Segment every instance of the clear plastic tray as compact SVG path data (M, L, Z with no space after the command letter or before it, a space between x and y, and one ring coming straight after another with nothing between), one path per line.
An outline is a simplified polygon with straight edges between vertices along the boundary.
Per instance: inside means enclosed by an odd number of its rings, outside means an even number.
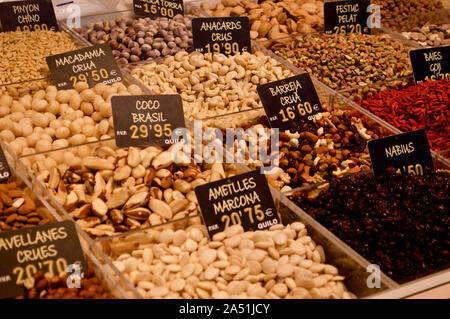
M308 216L300 211L294 205L294 210L289 206L284 205L285 200L281 201L277 199L277 194L273 192L275 201L284 224L289 224L295 221L299 221L305 224L309 235L316 243L324 248L326 259L325 263L335 265L339 270L339 274L346 277L344 282L348 290L360 297L365 297L387 289L398 287L395 283L382 273L381 276L381 288L377 289L368 288L366 281L369 274L366 269L370 263L360 256ZM204 225L200 224L201 218L195 218L182 224L178 223L167 224L162 226L158 226L145 231L139 231L130 235L125 235L115 238L100 239L97 243L103 252L110 257L113 261L120 255L124 253L130 253L139 247L139 244L151 245L151 241L144 241L143 238L148 238L147 232L169 228L176 230L181 229L190 229L193 227L198 227L206 233L206 229ZM138 297L142 298L142 294Z
M361 119L364 126L374 131L380 136L386 136L399 133L399 131L382 120L373 115L368 111L337 93L333 93L330 89L324 89L317 85L315 85L318 90L318 96L325 111L330 111L337 110L350 113L356 119ZM204 127L215 127L223 130L227 128L242 128L246 130L250 128L269 128L263 107L255 110L226 115L208 119L203 122ZM279 171L278 169L268 174L269 183L276 188L285 190L290 188L298 186L302 183L319 183L324 180L314 174L315 177L311 180L291 183L292 179L288 182L288 176L292 176L293 172L287 173L287 169ZM253 169L261 167L262 161L252 162L248 160L250 155L249 144L246 143L245 153L246 161L240 160ZM228 152L236 158L237 145L232 148L227 148ZM362 152L367 154L367 164L370 168L370 160L367 149ZM319 173L320 176L328 180L331 174L325 175ZM294 147L288 151L300 150L300 147L296 148ZM346 171L344 167L339 166L340 170ZM357 152L355 146L353 146L353 152ZM293 168L292 163L286 168ZM305 163L303 159L300 163ZM313 166L317 168L319 165Z
M294 203L289 197L293 194L298 192L305 193L310 193L316 195L316 193L321 191L325 187L324 183L319 185L313 185L305 187L301 187L293 189L287 192L284 192L285 198L284 200L289 207L300 214L304 214L308 216L312 220L316 222L321 225L321 224L308 214L305 210ZM433 274L433 271L427 272L426 276L432 276L442 272L446 272L441 269L435 269ZM419 280L426 279L424 275L420 275L413 280ZM389 278L397 285L397 289L400 285L399 281L394 281L390 276ZM450 174L449 168L450 167L446 166L442 168L445 169L447 174ZM359 173L362 174L372 174L372 172L370 171ZM336 241L343 243L338 237L334 237ZM449 270L447 268L447 274ZM408 283L403 282L402 284Z
M244 106L240 105L236 107L238 109L229 109L228 104L223 107L217 108L213 110L205 107L201 114L193 109L201 103L199 101L208 101L213 97L203 98L205 92L201 91L195 96L202 98L196 100L190 101L191 95L184 100L185 117L190 120L199 119L206 119L222 115L234 113L247 109L252 110L262 106L257 96L256 89L251 91L252 95L256 96ZM159 90L154 93L165 94L179 94L183 97L184 90L178 89L174 87L174 83L170 82L170 89L160 89L161 85L158 81L163 81L163 83L167 83L166 81L157 79L153 76L153 72L151 69L163 62L162 60L158 59L157 60L140 62L127 65L127 70L138 80L140 80L143 85L147 85L148 89L152 91ZM283 78L289 77L302 72L278 58L276 58L277 66L284 74ZM267 59L271 58L274 59L274 56L267 56L267 51L254 43L252 43L252 50L253 54L257 54ZM244 100L247 96L243 96L240 100ZM240 79L237 85L242 85ZM249 81L247 83L257 87ZM230 87L226 89L232 89ZM223 99L220 100L222 103Z
M3 150L12 174L8 182L15 182L20 188L24 188L26 192L30 194L34 201L37 207L37 211L44 217L50 220L50 222L62 221L67 219L63 212L58 208L53 199L20 160L4 142L0 140L0 146ZM83 251L89 268L93 269L97 277L110 294L116 298L130 298L130 295L126 291L124 282L122 277L104 254L98 249L84 232L77 226L76 226ZM116 273L117 280L111 276ZM105 267L110 267L108 272Z

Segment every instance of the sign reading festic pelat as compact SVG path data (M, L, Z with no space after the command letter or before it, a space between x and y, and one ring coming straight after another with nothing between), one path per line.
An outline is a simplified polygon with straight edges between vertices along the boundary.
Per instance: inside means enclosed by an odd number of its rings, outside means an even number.
M79 82L87 82L90 88L99 83L110 84L122 81L122 75L113 55L110 47L108 43L102 44L47 57L46 60L51 73L52 78L58 89L71 89Z
M371 34L371 29L367 26L367 22L371 13L369 8L370 4L370 0L349 0L344 1L324 2L324 29L326 34L349 34L356 33Z
M173 131L178 128L184 128L185 124L181 95L137 95L135 96L113 96L111 100L114 126L115 138L117 146L122 147L126 147L133 146L142 147L154 145L157 146L169 146L179 141L172 139Z
M279 223L280 221L267 182L265 175L261 174L259 170L246 173L195 187L195 191L210 238L216 233L223 231L228 227L232 225L242 225L245 231L258 230L263 230Z

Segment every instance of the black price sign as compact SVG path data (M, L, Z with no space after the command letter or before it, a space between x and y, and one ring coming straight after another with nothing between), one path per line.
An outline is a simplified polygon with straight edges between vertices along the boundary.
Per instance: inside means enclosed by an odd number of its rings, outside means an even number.
M171 18L178 14L184 15L184 9L183 0L133 0L133 5L135 14L139 16L144 16L152 18L162 17Z
M3 32L18 31L37 31L44 30L59 31L58 26L51 0L28 0L26 1L17 1L0 3L0 19Z
M195 191L201 210L203 218L211 238L216 233L223 231L229 226L237 224L242 225L245 231L255 230L262 230L281 223L275 207L265 175L261 174L259 169L250 172L228 178L196 187Z
M371 30L367 25L367 21L371 13L367 11L370 4L370 0L353 0L349 1L344 1L328 2L324 3L324 29L326 34L348 34L357 33L370 34Z
M195 50L202 53L222 53L228 55L233 55L242 52L247 52L251 53L250 28L249 17L221 17L219 18L194 18L192 21L193 43Z
M413 70L414 77L416 84L425 81L430 80L434 80L445 79L450 80L450 46L445 46L441 47L429 48L414 50L410 50L410 58Z
M78 268L73 265L78 265L81 272L86 268L86 264L73 220L54 223L12 231L6 231L0 233L0 281L0 298L8 298L20 295L24 292L24 283L26 279L32 278L37 271L41 271L55 275L59 275L65 273L71 274Z
M378 139L369 141L368 146L374 173L377 175L381 173L388 167L394 167L398 173L405 173L418 175L422 175L426 168L433 168L433 164L429 145L426 134L423 129Z
M11 174L11 172L7 161L3 151L1 147L0 148L0 182L4 182L8 180Z
M72 89L77 82L87 82L90 88L99 83L110 84L117 82L121 82L123 78L120 70L116 63L110 47L108 43L102 44L60 54L47 57L46 60L51 73L52 78L58 89Z
M257 91L267 114L271 127L280 129L281 131L288 130L296 130L300 124L304 122L313 121L316 115L322 111L322 107L313 83L309 75L305 73L278 81L272 82L258 86Z
M162 146L168 146L180 140L172 140L172 134L174 130L185 127L185 122L181 97L178 95L141 95L137 96L113 96L111 100L115 134L116 145L120 147L136 146L141 147L153 145Z

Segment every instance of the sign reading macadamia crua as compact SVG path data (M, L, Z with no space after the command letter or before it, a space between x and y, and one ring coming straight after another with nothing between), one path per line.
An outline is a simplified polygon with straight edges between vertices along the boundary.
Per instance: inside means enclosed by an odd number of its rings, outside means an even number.
M47 57L46 60L50 70L52 78L58 89L71 89L79 82L87 82L90 88L99 83L110 84L117 82L121 82L123 78L120 70L116 63L110 47L108 43L102 44Z
M195 191L208 232L211 238L216 233L223 231L229 226L238 224L242 226L245 231L253 231L266 229L281 222L277 213L265 175L260 173L260 170L253 171L196 187Z

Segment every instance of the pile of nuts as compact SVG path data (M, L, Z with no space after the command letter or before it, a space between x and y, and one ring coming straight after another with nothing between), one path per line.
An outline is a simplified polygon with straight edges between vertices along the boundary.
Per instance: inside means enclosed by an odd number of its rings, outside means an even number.
M135 62L173 55L180 51L188 49L192 47L192 32L191 17L187 16L177 15L172 19L160 18L153 20L148 17L135 19L127 18L119 18L109 21L102 21L91 24L86 28L76 28L75 30L87 40L93 44L109 43L118 62L119 63Z
M113 298L105 289L98 278L96 278L93 270L88 268L83 273L83 277L81 280L81 288L68 288L67 283L68 275L66 274L58 276L50 276L50 273L45 274L41 271L37 272L32 279L25 282L25 286L26 290L23 296L16 297L16 299L109 299Z
M229 170L225 171L223 165L218 163L197 165L187 155L175 150L182 144L175 144L166 150L152 146L142 149L134 147L116 149L106 145L92 144L50 153L46 156L40 154L31 159L24 159L25 165L30 165L37 178L45 185L81 228L94 238L109 236L135 229L161 224L171 220L176 220L199 214L198 204L194 191L196 186L222 179L231 175Z
M141 89L135 85L126 86L122 83L115 83L110 86L100 83L90 90L86 82L78 82L72 90L59 90L54 86L49 86L31 95L27 94L19 98L14 98L8 94L0 94L0 139L6 142L17 155L24 155L47 151L72 145L76 145L100 139L113 138L113 129L112 110L110 100L113 95L119 95L142 94Z
M323 1L315 0L287 0L276 2L265 0L258 4L247 0L240 1L236 0L223 0L213 8L210 7L208 2L203 2L200 6L205 12L215 17L238 16L248 16L250 21L251 28L250 35L251 39L264 40L271 40L287 36L293 33L310 33L323 30L324 24Z
M450 45L450 24L444 24L440 26L433 24L428 24L421 27L417 27L413 28L410 32L404 32L401 34L409 40L413 40L417 42L421 45L425 47L439 46L443 46Z
M392 39L386 35L367 35L351 34L346 36L340 35L328 35L323 34L305 36L289 39L287 44L277 44L271 49L278 55L287 60L295 66L304 70L330 87L337 90L341 90L359 86L369 85L377 82L390 80L410 75L412 74L409 58L409 49L401 43Z
M44 78L50 76L47 64L45 59L47 56L54 55L77 49L67 33L63 32L43 31L35 31L31 32L25 31L17 31L8 33L0 33L0 68L0 85L5 84ZM25 87L31 89L35 90L36 83L24 83L21 89ZM0 93L7 91L3 85L0 89Z
M259 51L253 54L247 53L237 54L233 56L226 56L222 54L209 54L179 52L174 56L166 58L162 64L153 62L134 69L131 74L141 81L156 94L180 94L183 100L184 114L189 119L203 119L223 114L261 107L260 99L255 88L259 85L283 79L292 75L291 71L283 67L279 62Z
M47 224L50 220L46 217L48 214L43 207L36 207L36 204L32 198L22 189L18 187L16 183L9 183L5 184L0 184L0 231L8 231L24 228Z
M396 174L392 168L375 178L371 173L364 174L360 173L341 179L331 180L328 190L295 193L291 198L297 205L372 263L379 265L382 271L400 283L416 279L433 271L448 268L450 260L448 245L450 176L450 172L425 172L424 175Z
M229 226L225 231L214 235L212 241L208 241L205 227L197 226L175 231L170 228L142 232L133 236L134 242L122 237L115 248L115 242L111 242L111 249L114 253L114 264L135 287L144 298L180 298L221 299L236 298L240 299L251 298L259 299L264 298L278 299L282 298L347 299L356 297L346 289L343 282L345 278L340 275L337 268L325 263L325 255L323 247L315 243L307 233L306 226L298 221L286 226L280 225L272 226L269 230L244 232L240 225Z

